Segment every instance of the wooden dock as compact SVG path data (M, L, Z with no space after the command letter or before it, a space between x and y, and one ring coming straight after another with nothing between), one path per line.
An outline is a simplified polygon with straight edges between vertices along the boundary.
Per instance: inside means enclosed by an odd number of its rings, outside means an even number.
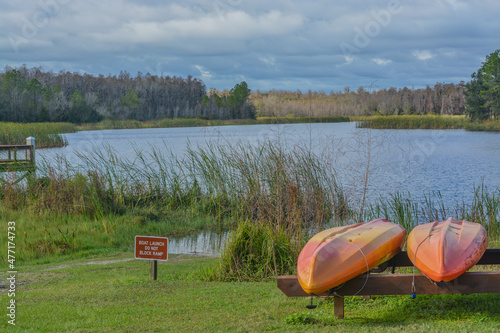
M460 294L483 293L500 293L500 271L468 272L447 283L435 283L422 274L418 273L401 274L393 272L395 268L413 266L405 250L375 270L371 271L369 275L363 274L347 282L333 291L324 292L316 296L323 297L334 297L334 317L339 318L344 318L344 297L356 295L362 296L383 295L411 295L413 283L415 287L414 291L416 295L429 294ZM297 276L279 276L277 280L278 288L289 297L305 297L312 296L304 291L299 284ZM476 265L500 265L500 249L487 249L484 255ZM392 269L392 273L382 273L388 269Z
M29 175L35 172L35 138L29 136L26 140L26 145L0 145L0 172L24 172L24 174L17 178L13 184L17 183ZM0 181L6 181L0 177Z

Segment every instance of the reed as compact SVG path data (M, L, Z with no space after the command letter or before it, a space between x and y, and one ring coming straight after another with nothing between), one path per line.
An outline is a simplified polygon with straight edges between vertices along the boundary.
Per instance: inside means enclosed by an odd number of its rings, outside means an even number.
M87 131L88 130L94 130L115 129L130 129L143 128L144 124L138 121L134 120L125 120L107 119L102 121L93 123L85 123L78 125L78 129Z
M210 119L201 117L191 118L168 118L156 120L140 122L136 120L128 120L108 119L95 123L86 123L78 125L78 130L93 130L116 129L156 128L187 127L200 127L213 126L236 125L278 124L307 123L323 123L346 122L350 121L349 117L335 116L329 117L259 117L256 119Z
M495 119L489 120L482 122L472 122L468 123L465 125L465 129L472 131L500 131L500 118L498 117Z
M419 223L418 204L411 199L410 194L406 195L406 196L401 193L390 194L389 199L381 198L382 197L377 198L373 204L369 205L367 211L364 216L364 220L368 221L379 218L385 218L404 227L407 232L409 232Z
M60 133L65 133L76 132L77 128L74 124L66 123L16 123L0 122L0 145L18 145L25 144L26 138L31 136L36 138L36 144L37 148L61 147L67 144L66 139Z
M444 199L439 191L434 191L424 194L423 200L417 200L411 197L410 193L404 194L400 193L392 194L389 199L379 198L374 203L369 206L365 216L365 220L370 220L376 218L386 218L403 226L409 233L417 224L427 223L440 220L444 220L449 217L459 220L465 220L478 223L484 226L488 234L488 238L495 241L499 239L500 235L500 187L490 191L484 184L473 188L473 196L468 200L462 199L449 206L446 205Z
M327 116L323 117L258 117L257 119L258 123L263 124L277 124L298 123L328 123L345 122L349 122L351 118L344 116Z
M215 267L210 267L201 273L204 279L211 281L260 281L272 279L279 275L296 274L296 264L299 252L304 243L290 237L286 231L282 229L277 229L269 225L244 221L238 225L238 227L233 233L227 245L222 252L221 259Z
M394 116L379 116L357 117L357 127L362 128L387 129L459 129L463 128L468 124L468 120L463 116L435 115L399 115Z

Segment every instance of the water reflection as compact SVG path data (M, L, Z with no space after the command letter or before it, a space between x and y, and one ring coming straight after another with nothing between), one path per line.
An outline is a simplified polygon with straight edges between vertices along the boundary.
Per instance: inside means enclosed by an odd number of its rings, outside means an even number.
M224 232L220 233L212 232L204 232L197 235L194 235L181 238L169 238L168 252L172 254L194 254L215 256L219 256L230 235L230 232Z

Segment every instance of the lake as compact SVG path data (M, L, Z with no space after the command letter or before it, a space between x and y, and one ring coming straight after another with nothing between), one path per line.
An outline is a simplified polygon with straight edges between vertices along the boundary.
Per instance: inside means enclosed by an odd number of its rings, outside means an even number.
M73 164L78 164L79 160L75 153L88 151L108 145L114 148L120 156L131 158L136 155L137 149L148 153L153 145L166 153L171 152L178 156L184 154L189 143L191 147L204 146L209 142L228 143L245 142L255 145L268 140L290 147L301 146L315 153L329 156L334 164L338 178L346 191L356 201L360 201L366 184L368 203L381 196L386 197L397 192L410 193L413 199L423 201L424 194L434 191L440 193L446 206L452 205L463 200L468 201L472 196L474 187L484 183L490 191L500 186L500 133L478 132L471 132L463 130L381 130L356 128L355 123L327 123L329 124L247 125L212 127L110 130L79 132L65 135L68 142L68 147L38 150L37 157L53 160L56 155L63 155ZM189 252L207 252L196 249Z

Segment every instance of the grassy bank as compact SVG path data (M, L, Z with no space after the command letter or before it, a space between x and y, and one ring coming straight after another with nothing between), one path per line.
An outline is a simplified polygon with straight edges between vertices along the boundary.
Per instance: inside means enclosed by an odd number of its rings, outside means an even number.
M472 131L500 131L500 119L495 119L497 120L490 120L478 123L469 123L465 125L465 129Z
M346 122L353 121L358 123L357 126L361 128L388 129L463 129L477 131L500 131L500 119L481 122L471 122L462 115L455 116L447 115L401 115L399 116L358 116L344 117L340 116L324 117L259 117L255 119L211 120L196 118L187 118L167 119L145 122L140 122L132 120L106 120L98 123L84 124L79 126L79 130L118 129L153 128L186 127L200 127L213 126L236 125L275 124L322 123L327 123Z
M132 251L134 244L134 236L143 234L150 235L167 236L171 238L187 236L210 230L220 230L221 223L211 216L203 216L188 210L167 211L150 207L144 208L132 209L120 215L116 214L107 214L97 218L81 214L68 214L53 212L36 213L9 209L2 207L0 213L3 222L16 221L16 261L20 263L43 263L64 261L70 258L77 259L96 255L111 254L122 251ZM0 246L6 247L8 242L6 234L0 236ZM0 257L2 262L7 262L7 255L2 253ZM225 229L230 228L230 221L226 221Z
M36 144L37 148L54 147L61 147L66 145L66 141L61 134L74 132L78 131L76 125L68 123L12 123L0 122L0 145L21 145L26 143L26 138L31 136L36 138Z
M352 120L358 121L357 126L361 128L388 129L459 129L464 128L468 121L464 116L452 116L430 115L420 116L422 115L399 115L395 116L379 116L357 117Z
M43 260L52 256L82 256L130 249L135 235L143 233L154 235L185 235L203 230L227 230L240 225L243 230L236 230L233 250L224 255L230 259L219 271L213 272L213 278L259 279L272 276L283 267L288 267L281 273L293 272L294 262L303 243L309 236L308 231L379 218L386 218L403 226L409 231L417 224L453 217L478 222L484 225L491 239L490 247L494 247L500 235L500 188L489 189L484 186L477 187L470 201L458 201L451 205L445 204L438 191L425 195L425 203L418 202L408 194L397 193L387 198L381 198L364 207L359 207L359 199L348 197L337 182L331 156L319 156L302 147L289 148L267 141L257 146L220 142L201 147L188 147L187 155L182 158L163 153L155 148L149 154L138 150L135 155L122 160L111 148L84 153L80 157L86 172L68 166L62 161L53 165L38 164L37 179L30 179L25 183L12 184L16 175L2 174L0 184L0 214L4 220L17 221L20 232L19 236L18 261ZM235 272L230 260L239 260L243 271ZM248 266L245 260L248 256L261 260ZM0 245L6 247L7 235L1 234ZM244 245L253 242L259 245L249 249ZM269 262L270 254L276 255L277 261ZM262 270L252 268L242 272L253 264L259 266ZM7 253L0 253L0 258L5 262ZM251 252L260 247L267 249L261 252Z
M74 170L63 162L56 165L39 165L36 179L31 179L26 183L12 184L15 175L4 174L4 182L0 182L0 211L11 220L21 220L21 230L26 232L24 242L19 249L19 259L41 258L50 253L68 253L111 248L120 248L120 244L129 246L135 232L142 230L158 235L174 231L167 226L175 223L176 232L186 232L203 227L218 230L225 229L243 220L270 226L276 230L283 230L291 237L301 237L302 231L313 225L320 226L333 218L339 219L347 213L343 194L325 160L302 149L289 150L269 142L257 147L240 144L211 144L206 147L189 148L186 158L164 155L158 148L147 154L140 151L132 159L121 159L110 149L81 154L80 158L89 172ZM6 242L6 236L1 234L2 245ZM193 227L194 220L200 223Z
M38 148L53 147L60 147L66 145L66 141L61 134L87 130L124 129L154 128L189 127L200 127L234 125L281 124L314 123L330 123L356 121L359 128L394 129L464 129L474 131L500 131L500 119L481 122L470 122L464 116L416 115L403 115L401 116L369 116L347 117L338 116L330 117L260 117L252 119L213 120L198 118L185 118L167 119L145 122L141 122L134 120L106 120L96 123L89 123L77 125L68 123L0 123L0 144L24 144L26 138L32 136L36 138Z
M25 144L26 138L31 136L36 138L37 148L42 148L61 147L67 144L66 139L60 134L67 133L73 133L77 131L90 130L123 129L154 128L191 127L223 126L228 125L246 125L269 124L312 123L349 122L349 117L262 117L255 119L213 120L198 118L187 118L165 119L145 122L141 122L134 120L106 120L95 123L87 123L78 125L70 123L16 123L0 122L0 145L4 145Z
M225 120L194 118L187 118L165 119L153 121L141 122L134 120L106 120L96 123L79 124L79 130L92 130L115 129L155 128L188 127L201 127L214 126L237 125L279 124L304 123L325 123L346 122L350 121L348 117L334 116L336 117L257 117L257 119L233 119Z
M444 115L399 115L397 116L376 116L350 117L351 121L356 121L359 128L388 129L464 129L474 131L500 131L500 119L484 121L482 122L471 122L463 115L458 116Z
M304 307L310 301L305 298L288 298L281 293L274 282L228 283L202 281L196 276L199 271L215 263L216 259L193 256L170 255L168 262L160 262L158 266L158 281L148 280L148 261L134 260L131 252L113 256L97 257L82 261L68 261L60 264L18 265L16 293L16 327L10 326L5 318L0 324L0 330L16 332L159 332L329 332L333 331L348 332L382 331L387 332L491 332L500 330L500 294L419 296L413 300L408 296L380 296L367 300L357 297L348 297L345 301L345 319L334 319L333 314L333 304L330 300L320 301L317 309L309 310ZM4 289L0 294L0 303L6 306L9 299ZM4 270L1 275L4 284L7 276Z

